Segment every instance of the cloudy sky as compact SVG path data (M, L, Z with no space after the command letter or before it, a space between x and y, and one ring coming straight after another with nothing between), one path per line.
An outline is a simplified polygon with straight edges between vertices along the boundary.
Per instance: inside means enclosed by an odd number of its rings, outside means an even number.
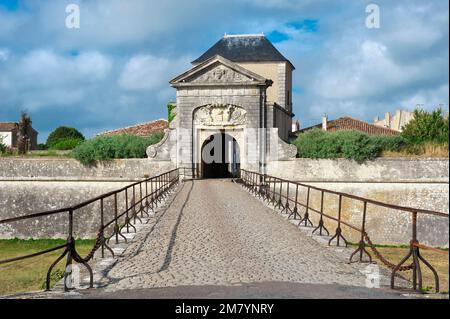
M348 115L371 121L377 115L400 108L412 110L418 105L429 110L440 104L448 111L449 81L449 10L447 1L381 0L374 1L380 8L381 20L380 29L367 29L365 22L367 15L365 8L371 1L355 0L226 0L164 0L0 0L0 121L16 121L23 109L31 114L35 128L40 132L40 142L44 141L51 130L60 125L76 126L88 137L100 131L166 117L166 102L174 99L175 92L168 84L168 80L189 68L189 63L200 55L225 34L264 33L295 66L293 103L296 116L303 126L318 123L325 112L331 118ZM79 4L81 12L80 29L67 29L65 7L71 3Z

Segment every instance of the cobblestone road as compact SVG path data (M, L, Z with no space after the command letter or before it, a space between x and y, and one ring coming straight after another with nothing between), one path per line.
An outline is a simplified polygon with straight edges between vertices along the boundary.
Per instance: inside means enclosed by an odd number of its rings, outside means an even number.
M155 217L145 232L138 234L139 238L133 242L103 280L105 292L124 289L154 288L196 285L228 285L263 282L283 282L364 286L365 276L351 265L337 261L333 251L317 244L317 242L301 233L297 228L247 193L238 185L228 180L205 180L185 183L168 209Z

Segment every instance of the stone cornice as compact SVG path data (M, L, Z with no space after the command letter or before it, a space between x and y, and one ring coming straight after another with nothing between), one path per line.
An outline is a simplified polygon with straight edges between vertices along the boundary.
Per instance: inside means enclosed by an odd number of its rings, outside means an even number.
M218 55L217 55L192 68L169 82L174 87L210 86L272 86L272 81L246 69L233 62L226 59ZM207 79L201 79L201 76L217 67L224 66L225 68L221 70L225 73L225 71L230 70L239 76L238 80L219 79L219 78L211 80Z

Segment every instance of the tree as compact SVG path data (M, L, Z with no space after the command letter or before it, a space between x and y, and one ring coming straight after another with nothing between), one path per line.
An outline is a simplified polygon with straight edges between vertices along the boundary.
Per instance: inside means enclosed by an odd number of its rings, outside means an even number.
M404 126L402 136L414 144L420 144L430 142L441 144L448 144L449 124L448 116L444 116L443 111L440 107L430 112L428 112L422 109L416 109L414 112L414 119Z
M29 148L29 142L30 144L28 133L31 129L32 121L30 117L26 112L22 111L21 114L21 119L19 123L18 142L18 151L20 155L26 154Z
M176 105L174 102L170 102L167 104L168 114L168 120L169 124L173 121L176 115L175 111Z
M6 150L6 145L5 145L3 140L4 140L3 136L0 135L0 154L4 153Z
M59 142L63 141L64 140L80 140L84 141L86 139L85 138L82 133L81 133L76 129L71 127L61 126L57 128L52 132L51 132L47 139L46 144L47 147L50 148Z

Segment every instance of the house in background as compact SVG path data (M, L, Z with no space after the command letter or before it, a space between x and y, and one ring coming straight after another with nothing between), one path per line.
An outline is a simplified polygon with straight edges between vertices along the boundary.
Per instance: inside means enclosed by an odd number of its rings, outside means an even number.
M298 133L301 133L314 128L320 128L325 131L335 132L338 131L349 131L353 130L362 132L371 135L397 135L401 133L392 129L368 123L361 120L352 118L347 116L332 120L328 120L328 118L325 114L322 119L322 123L309 127L299 130Z
M0 136L3 142L7 147L14 148L18 148L19 132L19 124L15 122L0 122ZM28 150L36 150L38 144L37 142L38 132L30 126L28 133Z
M374 120L374 125L391 129L400 132L402 132L404 126L414 119L414 112L411 112L403 110L397 110L394 116L392 116L390 112L385 113L385 118L381 119L377 116Z
M127 127L111 130L101 133L97 134L97 136L107 136L125 134L140 136L144 137L149 136L155 133L162 132L168 128L169 124L167 120L161 119L157 120L148 122Z

